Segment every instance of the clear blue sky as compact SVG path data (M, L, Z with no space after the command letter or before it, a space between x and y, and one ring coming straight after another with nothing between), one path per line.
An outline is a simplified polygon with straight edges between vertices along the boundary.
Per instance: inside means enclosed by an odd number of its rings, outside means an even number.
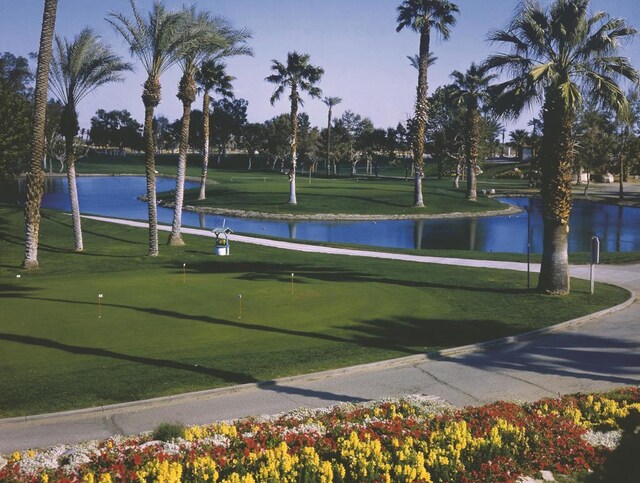
M337 116L347 109L371 118L377 127L389 127L405 120L412 113L417 74L406 58L418 52L418 35L410 31L395 32L396 9L401 0L201 0L197 2L164 0L169 8L179 8L186 3L225 17L235 26L248 28L254 35L250 43L255 53L255 57L237 58L229 60L229 73L235 76L235 94L249 101L248 115L251 122L260 122L289 110L286 96L272 107L268 101L274 87L263 80L270 72L271 59L286 60L287 52L295 50L310 54L312 64L322 66L326 72L320 84L324 95L341 97L343 101L334 111ZM518 0L457 0L461 14L448 42L434 39L431 46L438 60L429 72L429 93L439 86L450 82L449 75L453 70L465 71L472 61L479 62L498 48L484 41L489 30L503 27L517 5ZM104 19L111 10L130 14L129 0L59 0L56 33L72 39L84 26L91 26L126 59L132 61L122 40ZM0 50L26 56L37 49L44 0L0 0ZM144 74L136 64L136 73L128 74L125 82L103 87L82 101L79 107L81 126L86 127L97 109L127 109L141 122L143 117L143 106L140 98ZM640 0L591 0L592 10L605 10L613 16L626 18L633 27L640 28ZM163 99L156 112L173 120L181 115L181 107L175 96L179 74L177 66L162 77ZM308 112L314 125L326 124L326 107L319 100L305 99L304 110ZM640 68L640 41L636 40L622 51ZM519 122L507 128L526 127L526 123L536 112L524 114ZM147 11L153 0L137 0L141 9ZM193 107L200 108L199 99Z

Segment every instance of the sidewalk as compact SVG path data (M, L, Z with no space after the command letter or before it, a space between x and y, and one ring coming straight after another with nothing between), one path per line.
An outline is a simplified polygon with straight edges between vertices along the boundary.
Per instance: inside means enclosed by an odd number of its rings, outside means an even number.
M587 317L564 325L561 330L533 338L515 337L493 346L480 345L446 351L435 359L422 355L320 373L112 406L38 416L0 420L0 453L37 447L107 438L116 434L132 434L151 429L161 422L178 421L188 424L201 424L253 415L281 413L301 406L322 407L346 401L360 401L418 393L438 396L457 406L481 404L501 399L531 401L541 397L581 391L600 391L623 385L640 384L640 305L635 300L622 308L597 317ZM233 235L233 240L287 249L356 256L363 256L420 262L520 270L526 270L526 264L417 256L323 247ZM626 287L635 294L640 291L640 264L621 266L597 266L597 279ZM572 267L572 276L588 278L589 266ZM145 227L146 223L91 217L95 219ZM183 229L185 233L212 236L207 230Z

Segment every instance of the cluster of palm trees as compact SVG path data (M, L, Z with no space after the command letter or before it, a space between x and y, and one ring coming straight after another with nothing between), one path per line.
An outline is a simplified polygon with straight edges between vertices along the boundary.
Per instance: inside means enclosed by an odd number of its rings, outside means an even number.
M468 172L472 173L477 156L477 136L476 123L478 102L490 97L492 110L507 118L517 118L526 107L538 102L543 104L543 129L540 153L544 232L542 261L538 289L546 293L569 293L568 248L568 225L571 208L571 190L570 185L574 148L572 128L575 112L585 96L624 117L629 108L629 103L619 83L623 78L637 85L640 75L627 58L617 55L622 41L636 35L637 31L620 18L612 18L604 12L589 13L589 0L554 0L547 8L532 0L524 0L505 28L489 33L489 40L506 47L506 52L491 55L481 66L472 65L465 74L453 73L457 97L467 108L466 134L467 140L466 158ZM447 0L405 0L398 8L398 31L407 26L420 33L419 70L415 116L414 161L416 168L416 185L415 206L422 206L421 183L424 134L420 127L427 120L428 109L426 88L430 33L433 27L446 41L459 8ZM472 174L466 196L471 200L475 199ZM488 85L495 73L503 76L499 84Z
M250 36L246 30L236 30L224 19L211 16L205 12L198 13L194 7L170 12L159 0L155 0L147 17L140 12L134 0L130 0L132 12L132 18L120 13L111 13L107 19L122 36L130 47L130 53L140 61L147 75L142 96L145 112L143 136L144 142L149 228L149 256L155 256L159 253L157 226L157 218L153 124L154 112L161 99L161 75L176 63L180 66L182 74L177 95L183 105L182 127L176 183L176 196L172 226L169 243L175 245L183 244L181 236L181 216L183 201L191 106L197 95L196 75L199 71L201 78L207 71L200 70L203 65L218 62L219 67L208 70L224 82L228 81L220 60L234 55L251 54L251 49L245 44ZM201 85L209 91L216 86L216 79L202 80ZM203 162L203 170L206 174L206 158Z
M543 105L543 125L539 156L540 160L544 226L543 256L538 288L547 293L569 293L567 239L571 202L570 183L574 143L572 128L576 111L585 96L623 117L630 107L619 81L626 80L638 85L640 76L627 58L617 55L621 42L638 34L624 19L612 18L604 12L589 13L589 0L552 0L547 8L532 0L523 0L505 28L490 32L488 39L502 46L505 51L490 56L480 65L472 64L466 72L453 71L452 99L465 108L465 154L468 177L467 199L476 200L475 176L478 154L480 109L489 108L505 118L517 118L524 108L537 102ZM247 31L233 29L227 22L191 8L170 12L156 0L146 18L138 9L135 0L131 0L132 16L112 12L107 19L129 44L131 54L139 60L148 75L142 96L145 109L144 135L149 217L149 256L158 254L153 123L154 110L161 100L160 76L177 62L182 71L178 95L184 111L176 187L176 199L170 243L181 244L180 225L190 110L196 96L198 79L205 96L205 114L209 110L207 95L212 91L227 95L233 77L227 76L221 58L252 52L246 45ZM70 181L73 174L73 138L78 132L76 105L86 93L107 82L119 80L121 73L132 68L104 46L90 30L85 30L72 42L56 40L56 58L52 68L54 92L65 106L64 126ZM419 34L419 54L411 59L418 72L412 145L415 177L413 206L424 207L423 193L425 128L429 116L428 94L428 69L435 59L430 51L432 32L447 40L459 14L459 7L448 0L404 0L397 8L397 31L409 28ZM37 245L43 174L41 166L46 95L57 0L46 0L36 80L33 136L25 211L26 227L25 268L37 267ZM288 54L286 64L273 59L272 74L265 79L277 86L270 99L272 104L287 91L291 102L290 172L290 204L297 204L295 181L297 152L298 106L302 104L302 92L317 98L322 94L317 86L324 69L310 64L308 55L293 51ZM332 108L342 100L336 97L325 97L323 102L328 106L330 130ZM202 184L206 180L208 141L205 130ZM82 250L81 240L76 233L76 249ZM327 136L327 159L330 155L330 136ZM215 72L208 81L206 72Z
M147 16L139 10L134 0L130 0L131 16L115 12L109 14L107 20L129 45L131 55L137 58L147 75L142 96L145 110L144 135L145 162L149 221L149 255L154 256L158 254L157 218L153 123L154 111L161 99L161 75L176 63L182 72L177 95L183 105L182 127L176 183L176 196L173 222L168 244L178 245L183 243L180 233L191 107L196 98L199 82L207 103L210 91L229 92L231 77L226 74L222 59L236 55L251 55L251 49L245 44L251 35L245 30L234 29L224 18L211 16L192 7L170 12L159 0L155 0ZM53 49L53 35L58 0L46 0L45 4L37 72L33 135L25 212L26 238L24 268L38 267L37 249L44 174L40 165L44 148L44 122L48 82L52 92L63 105L62 132L64 136L76 251L83 251L81 223L75 176L75 151L74 142L79 130L77 108L79 102L88 94L106 83L122 80L122 74L132 69L132 65L124 61L89 28L85 29L72 41L56 37ZM205 152L202 184L206 183L206 168L209 155Z

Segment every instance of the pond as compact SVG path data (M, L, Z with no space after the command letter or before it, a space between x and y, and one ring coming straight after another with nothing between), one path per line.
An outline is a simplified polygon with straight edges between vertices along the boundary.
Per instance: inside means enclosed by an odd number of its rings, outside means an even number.
M355 244L393 248L456 249L473 251L527 253L527 213L523 212L514 215L500 216L421 220L351 221L290 221L238 218L189 212L183 214L183 226L212 229L225 223L236 232L308 241ZM589 251L591 236L600 237L602 252L640 251L640 208L618 206L575 200L571 218L569 240L569 252ZM136 198L146 192L144 177L78 177L80 205L83 213L145 221L147 217L147 205ZM498 198L503 202L519 206L531 205L531 251L538 254L542 251L542 223L539 200L535 198ZM43 207L69 211L69 205L66 178L47 178L47 192L43 200ZM175 180L168 178L157 178L157 192L175 189ZM170 224L172 219L172 209L158 207L158 222ZM187 182L186 188L196 187L197 183Z

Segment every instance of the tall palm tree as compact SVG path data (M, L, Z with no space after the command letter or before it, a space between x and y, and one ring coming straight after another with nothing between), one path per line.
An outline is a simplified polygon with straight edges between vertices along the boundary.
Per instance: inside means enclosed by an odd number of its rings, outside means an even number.
M182 29L183 40L179 49L179 65L182 72L177 96L183 105L183 110L176 181L174 211L171 231L168 240L168 245L184 245L181 233L182 210L184 198L184 186L188 146L191 106L195 100L197 92L195 76L199 65L206 57L217 51L222 51L226 46L226 40L218 28L216 19L210 18L207 13L196 13L195 7L190 7L185 13Z
M83 251L83 241L76 178L74 141L79 131L77 105L82 99L99 87L110 82L122 81L121 72L131 70L131 65L122 61L120 57L112 52L110 47L102 43L97 36L90 28L86 28L71 42L56 36L55 40L54 55L51 66L50 79L51 90L63 106L61 125L61 131L65 139L65 153L75 245L75 251Z
M185 12L171 12L158 0L154 2L146 19L133 0L129 0L132 10L132 17L130 18L121 13L111 12L106 19L127 42L131 55L137 57L147 74L147 79L144 84L142 98L145 110L144 129L143 133L144 141L146 179L149 227L149 256L157 256L159 251L158 244L155 167L153 125L154 111L161 99L161 87L160 78L163 73L179 60L179 48L183 43L182 28Z
M411 66L417 70L419 70L420 66L420 58L419 54L415 54L412 56L407 56ZM427 59L427 68L431 67L435 64L438 59L433 52L429 52Z
M31 139L30 158L26 181L27 185L27 194L25 204L25 256L22 266L26 269L33 269L38 268L38 246L40 222L40 207L44 189L44 173L42 166L45 148L45 124L47 100L49 71L52 55L52 48L57 9L57 0L45 0L37 64Z
M209 126L211 106L211 100L210 91L226 98L233 97L232 86L232 82L236 78L226 73L226 64L215 59L211 59L204 62L196 73L196 81L199 85L203 94L203 151L201 177L199 195L198 199L203 201L206 197L206 184L209 158L210 130Z
M627 96L630 103L629 109L622 113L617 121L620 125L620 146L618 154L619 190L618 198L620 201L624 200L624 182L626 181L625 162L633 127L640 124L640 91L637 85L634 89L630 90Z
M516 147L517 153L517 157L519 162L523 162L523 150L525 146L527 146L530 141L530 137L528 132L523 129L516 129L509 133L511 143Z
M488 38L509 47L510 52L493 55L485 62L489 68L510 74L510 78L497 86L495 107L507 116L515 117L528 105L536 101L543 101L543 135L540 153L544 232L542 261L538 289L547 293L565 294L569 292L568 248L567 244L571 209L571 176L574 140L572 128L576 110L585 95L591 96L594 101L620 112L628 110L628 101L618 83L623 77L637 84L640 75L628 59L617 55L621 41L632 38L638 32L627 25L624 19L612 18L604 12L589 14L589 0L555 0L547 9L532 1L526 1L505 29L492 32Z
M414 165L415 169L414 207L423 207L422 180L424 176L424 157L425 131L428 115L428 103L427 99L428 83L428 67L430 55L430 44L432 28L446 41L450 35L450 28L456 24L455 14L459 12L457 5L446 0L404 0L397 10L397 32L407 27L420 34L417 89L415 111L415 128L413 142Z
M324 97L322 101L328 108L327 140L326 143L326 168L327 176L330 176L330 165L331 143L331 132L332 112L332 108L341 102L343 100L339 97Z
M452 72L451 76L454 81L451 87L451 99L455 103L465 107L465 149L467 180L466 198L471 201L477 201L477 188L476 175L480 138L480 107L489 101L489 95L487 90L491 81L496 77L487 73L484 68L472 63L469 69L464 73L457 71Z
M196 74L196 80L203 94L203 155L200 190L198 199L203 200L206 196L206 182L209 158L209 139L210 133L209 129L211 105L210 90L226 98L233 97L231 82L236 78L226 73L226 66L221 60L232 56L245 55L253 56L253 51L246 43L251 37L251 32L245 29L236 30L225 19L217 18L218 28L226 40L226 47L215 52L203 59Z
M297 205L296 192L296 186L297 142L298 120L298 104L302 105L301 92L305 92L311 97L319 98L322 92L316 85L320 80L324 72L323 68L309 64L309 54L300 54L295 51L288 53L286 65L274 59L271 68L275 73L264 79L277 85L276 89L270 99L272 105L280 98L286 88L290 89L291 110L290 111L291 129L290 146L291 162L289 174L290 188L289 204Z

